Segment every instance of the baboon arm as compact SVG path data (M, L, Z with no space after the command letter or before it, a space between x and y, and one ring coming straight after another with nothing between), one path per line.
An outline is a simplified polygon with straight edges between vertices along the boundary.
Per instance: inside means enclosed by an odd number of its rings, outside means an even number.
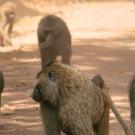
M49 47L53 44L54 39L53 35L49 34L51 35L48 35L45 41L40 43L40 47L43 49L45 49Z
M50 104L48 102L44 102L40 104L40 109L42 118L45 131L46 135L60 135L60 130L58 121L57 112L56 108L55 108Z
M110 107L112 111L113 112L120 123L124 130L126 135L131 135L131 132L128 126L125 121L117 110L116 107L113 102L110 96L106 91L104 88L103 90L102 90L104 95L107 99L109 103Z

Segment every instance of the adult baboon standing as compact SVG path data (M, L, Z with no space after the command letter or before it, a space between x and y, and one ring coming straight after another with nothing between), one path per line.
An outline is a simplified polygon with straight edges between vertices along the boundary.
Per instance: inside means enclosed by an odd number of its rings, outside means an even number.
M0 24L2 24L3 29L5 30L6 27L9 27L7 29L7 33L10 37L13 29L16 13L16 4L12 2L7 2L5 3L0 7L1 9L0 8L1 13L0 14L1 18L0 19L1 23Z

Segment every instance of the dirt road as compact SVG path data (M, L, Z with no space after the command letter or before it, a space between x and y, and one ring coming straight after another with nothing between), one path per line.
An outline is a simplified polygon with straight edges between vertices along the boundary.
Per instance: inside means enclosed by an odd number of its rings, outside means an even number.
M73 40L73 51L72 64L77 67L85 74L92 77L94 75L98 73L102 74L105 78L106 82L110 88L110 94L113 100L117 106L123 117L129 122L129 114L130 116L128 97L128 84L132 76L135 71L135 6L130 2L107 2L105 3L77 4L73 5L69 7L58 7L52 11L49 9L41 8L41 12L44 13L59 11L57 15L61 16L67 23L69 27L72 34ZM2 104L6 110L13 111L10 115L4 115L0 116L0 135L43 135L42 125L38 110L38 105L30 98L30 94L33 87L36 81L36 75L40 69L40 59L37 44L36 30L38 21L43 15L39 14L38 16L25 16L17 22L14 30L14 34L12 38L14 45L13 47L0 48L0 68L4 73L6 82L5 86L5 90L2 96L3 100ZM110 131L111 135L125 135L115 117L111 113L110 122Z

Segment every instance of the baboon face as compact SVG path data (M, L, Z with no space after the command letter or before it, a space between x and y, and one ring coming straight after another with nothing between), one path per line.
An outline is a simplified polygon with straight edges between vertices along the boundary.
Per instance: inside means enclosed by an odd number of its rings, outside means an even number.
M34 99L37 103L38 102L48 101L54 104L58 101L56 101L57 99L58 90L57 83L55 81L56 77L55 76L55 72L51 71L45 71L47 72L42 71L37 75L38 81L38 82L35 87L32 94L33 101Z
M81 76L80 72L75 68L72 68L74 67L68 65L55 63L50 63L52 64L48 64L42 71L38 73L37 78L38 78L38 82L33 91L32 96L33 99L38 102L48 101L54 104L54 105L58 105L59 101L59 97L63 95L63 93L70 93L71 90L72 92L72 87L74 88L78 88L80 84L80 83L77 82L81 82L82 84L82 79L80 79L84 76ZM66 74L66 78L65 76Z
M11 22L14 21L15 17L15 15L14 11L6 11L5 13L7 20L7 22Z
M50 46L54 43L55 36L55 32L54 28L51 27L51 28L48 26L44 26L43 24L39 24L38 31L38 37L39 43L41 48L46 48Z

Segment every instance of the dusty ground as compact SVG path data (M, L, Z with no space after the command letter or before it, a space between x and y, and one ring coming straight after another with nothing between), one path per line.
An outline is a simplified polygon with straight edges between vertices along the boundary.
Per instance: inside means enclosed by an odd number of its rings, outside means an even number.
M57 8L53 5L48 7L48 9L41 5L34 6L35 10L42 12L40 14L32 16L28 16L24 15L22 19L20 17L16 24L12 40L14 43L13 47L0 48L0 69L4 72L5 78L6 83L4 92L2 96L3 99L2 104L5 110L10 110L11 114L7 115L0 115L0 135L43 135L42 125L38 110L38 106L29 96L32 89L36 81L36 75L40 68L40 59L37 44L36 30L39 19L45 14L50 12L55 13L63 18L67 23L69 27L72 34L73 40L73 51L72 64L79 68L82 72L88 76L92 76L97 73L99 73L103 75L107 83L110 88L110 94L122 115L126 120L129 124L129 115L128 90L128 84L132 76L135 71L135 5L130 2L120 2L112 3L109 2L107 3L76 4L69 7L57 7ZM110 123L110 129L111 135L125 135L116 119L111 112ZM41 10L38 10L40 6Z

